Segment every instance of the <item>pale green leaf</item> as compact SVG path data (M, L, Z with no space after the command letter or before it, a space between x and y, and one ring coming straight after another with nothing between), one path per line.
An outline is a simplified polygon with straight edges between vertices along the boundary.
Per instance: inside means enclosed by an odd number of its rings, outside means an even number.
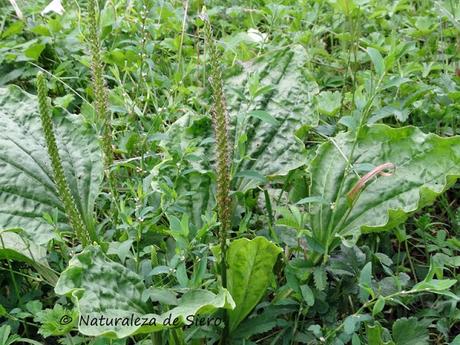
M385 63L383 58L379 51L377 49L369 47L368 49L367 47L367 52L374 66L376 72L378 76L382 76L384 74L385 70Z
M372 315L375 316L380 313L383 309L385 305L385 300L383 296L379 296L377 300L374 305L372 312Z
M37 271L50 285L54 286L56 283L58 278L56 273L50 268L46 258L47 252L46 247L35 243L28 239L23 229L9 229L5 230L0 230L0 260L5 259L15 260L24 262L34 267Z
M277 125L279 124L277 120L271 115L267 112L262 110L255 110L248 113L247 116L251 116L259 119L269 124L273 125Z
M230 327L230 331L235 330L239 323L248 315L261 299L264 295L273 277L272 271L278 256L282 249L277 246L263 237L257 237L251 240L243 238L233 241L228 248L227 255L228 275L228 289L234 300L236 305L236 309L229 311Z
M320 114L328 116L336 116L341 107L342 99L342 93L338 91L334 92L328 91L322 91L315 97L317 108Z

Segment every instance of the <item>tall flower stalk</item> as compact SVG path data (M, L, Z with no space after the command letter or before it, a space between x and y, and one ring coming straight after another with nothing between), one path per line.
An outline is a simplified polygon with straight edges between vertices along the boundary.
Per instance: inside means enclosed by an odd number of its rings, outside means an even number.
M102 145L106 170L108 170L113 161L112 140L111 118L108 106L108 94L105 80L103 75L104 71L104 66L102 60L102 52L99 31L99 8L96 0L88 0L88 39L91 56L91 65L92 81L94 96L94 104L96 115L101 127Z
M71 193L62 165L54 133L52 120L50 114L47 92L46 80L40 71L37 76L37 85L39 108L40 116L45 138L47 148L52 167L54 180L58 193L60 199L63 204L71 226L73 229L77 237L81 242L84 247L90 242L90 237L82 219L81 215L78 210L74 199Z
M228 117L226 107L225 97L223 90L222 70L219 62L220 56L214 42L211 26L207 17L203 16L205 25L204 28L210 63L210 75L209 80L213 96L213 107L211 112L216 143L216 157L217 165L216 169L217 181L217 203L219 220L221 224L219 238L220 236L222 255L222 284L226 287L226 273L225 256L227 247L226 242L227 236L231 226L230 217L230 155L228 135Z
M202 18L204 22L204 30L207 50L210 62L210 75L209 80L213 97L213 107L211 112L216 143L215 147L216 153L217 197L218 216L220 223L220 231L219 235L221 251L221 271L222 287L227 288L227 266L226 262L227 244L228 233L231 227L230 170L230 154L228 134L228 113L227 115L225 96L223 90L222 70L220 64L220 55L214 42L212 29L207 15L203 13ZM228 318L226 317L226 325L224 332L223 339L226 338L228 330Z

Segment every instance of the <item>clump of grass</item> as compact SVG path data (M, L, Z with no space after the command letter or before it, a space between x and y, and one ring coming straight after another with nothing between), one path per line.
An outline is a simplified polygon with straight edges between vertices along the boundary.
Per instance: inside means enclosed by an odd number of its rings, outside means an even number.
M102 53L101 42L99 32L99 12L97 2L96 0L88 0L88 39L91 56L91 63L92 83L94 95L94 104L96 115L101 127L102 145L106 170L110 167L113 162L112 139L111 118L108 106L108 94L105 80L103 75L104 71L104 66L102 60Z
M40 116L48 153L52 167L54 180L58 193L60 199L64 206L65 211L72 227L77 237L81 242L84 247L90 242L90 236L83 222L81 215L78 210L74 199L71 193L62 165L54 133L52 120L50 114L47 92L46 80L40 71L37 76L37 85L39 108Z

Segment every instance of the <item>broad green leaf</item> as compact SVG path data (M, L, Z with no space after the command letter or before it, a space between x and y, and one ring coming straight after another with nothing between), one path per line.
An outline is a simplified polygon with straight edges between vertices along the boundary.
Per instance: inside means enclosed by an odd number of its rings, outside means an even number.
M308 58L306 50L300 46L295 46L279 51L266 57L260 58L245 64L240 73L226 80L226 94L229 110L229 114L234 124L236 119L236 134L247 133L246 153L251 158L243 161L238 170L255 170L268 177L273 176L286 175L289 171L305 164L302 154L304 149L302 143L295 137L296 130L305 125L316 125L318 120L311 108L314 94L318 92L316 83L310 79L304 72L304 66ZM243 122L243 115L249 113L254 114L254 112L272 115L273 120L267 121L267 115L262 120L253 116ZM266 92L251 94L250 89L255 83L259 89L267 88Z
M317 109L320 114L328 116L333 116L337 115L338 111L339 111L341 106L342 96L341 92L335 91L337 92L326 91L322 91L324 92L319 93L315 98Z
M298 205L300 205L314 203L320 203L328 205L329 203L324 199L320 196L312 196L301 199L295 203Z
M457 335L454 339L449 345L460 345L460 335Z
M396 320L393 324L392 329L392 333L393 339L396 345L427 345L429 340L428 329L425 324L423 324L414 317L409 318L403 318Z
M312 180L310 195L320 195L330 203L328 205L316 204L312 205L312 225L315 236L321 243L330 245L334 232L343 237L353 236L355 240L361 232L381 231L389 229L401 223L412 213L433 202L437 196L451 186L460 174L460 137L442 138L433 134L425 134L415 127L391 128L385 125L374 125L363 128L357 141L350 163L354 165L368 163L375 167L388 162L395 165L391 176L375 176L364 185L352 205L346 196L356 185L358 178L352 169L347 169L348 163L344 157L349 157L353 147L354 135L349 133L343 133L334 138L335 146L331 141L320 146L310 166Z
M378 50L370 47L366 49L368 54L371 59L375 69L378 76L382 76L384 74L385 70L385 63L383 58Z
M55 288L55 292L60 295L66 295L72 298L80 314L79 331L83 334L90 336L106 336L114 338L123 338L134 334L155 332L173 326L173 322L176 318L175 328L187 322L187 317L192 315L212 313L219 308L233 308L235 305L228 291L223 288L218 295L206 290L189 290L180 298L176 307L162 314L156 314L151 303L147 303L143 297L148 295L147 289L144 285L141 277L132 271L106 257L99 247L88 246L84 251L72 258L67 269L62 273ZM91 320L100 319L102 315L106 320L119 318L126 319L146 318L150 325L122 324L109 323L94 325Z
M116 13L114 5L111 3L106 3L106 5L102 11L101 10L100 23L101 28L105 28L105 27L113 25L116 21Z
M268 181L267 180L265 177L265 176L254 170L248 170L246 171L241 171L236 174L235 173L235 177L243 177L260 181L264 183Z
M361 345L361 342L359 336L358 337L357 333L353 333L352 338L352 345Z
M370 325L368 322L366 325L366 330L368 345L395 345L393 341L384 341L383 336L383 327L377 322L376 321L374 325Z
M10 25L2 32L1 37L4 39L9 37L10 36L18 34L22 32L24 27L24 21L15 21Z
M0 260L5 259L15 260L24 262L34 267L49 284L53 286L56 284L58 278L56 273L50 268L46 259L47 252L45 247L37 244L27 238L23 229L8 229L6 230L0 230Z
M286 302L285 304L277 305L272 304L264 308L262 312L252 317L247 319L241 323L232 335L232 339L248 339L254 335L269 332L273 327L287 325L283 323L285 315L298 311L298 305L293 302Z
M451 287L457 283L457 280L451 279L441 279L443 280L435 279L427 279L428 277L423 281L417 284L412 287L411 292L429 292L449 297L455 300L459 301L460 299L457 295L450 291L448 291Z
M21 261L31 264L36 263L46 263L46 248L35 244L24 237L23 233L21 237L22 229L10 229L6 230L0 230L0 259L9 259Z
M359 322L359 318L358 320L357 316L351 315L352 316L348 316L344 321L344 329L345 333L349 334L353 334L355 332L356 324L360 323Z
M40 56L42 52L45 48L45 45L43 44L38 43L34 43L24 51L24 55L27 57L32 58L30 59L37 61Z
M52 178L53 174L48 156L37 108L37 98L14 86L4 88L0 88L0 169L0 228L23 228L36 245L46 243L52 236L51 227L42 216L45 212L51 214L57 209L59 228L69 229L62 203L60 201ZM103 175L103 168L100 150L96 136L85 127L80 117L67 113L54 118L56 137L66 176L78 208L83 215L85 221L90 227L95 199L98 194Z
M264 295L273 277L272 271L278 256L282 249L277 246L263 237L257 237L251 240L243 238L233 241L228 248L227 255L228 275L228 289L235 302L236 306L234 310L229 311L230 327L230 332L236 329L239 323L248 315L261 299Z

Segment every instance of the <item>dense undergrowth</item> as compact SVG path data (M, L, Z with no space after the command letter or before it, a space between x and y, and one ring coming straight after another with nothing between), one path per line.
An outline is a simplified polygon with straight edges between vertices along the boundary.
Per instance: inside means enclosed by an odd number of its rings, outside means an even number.
M33 344L346 344L393 345L460 344L458 268L460 264L460 213L458 204L460 167L460 61L460 3L452 0L391 0L213 1L45 1L1 0L0 19L0 345L28 343Z

